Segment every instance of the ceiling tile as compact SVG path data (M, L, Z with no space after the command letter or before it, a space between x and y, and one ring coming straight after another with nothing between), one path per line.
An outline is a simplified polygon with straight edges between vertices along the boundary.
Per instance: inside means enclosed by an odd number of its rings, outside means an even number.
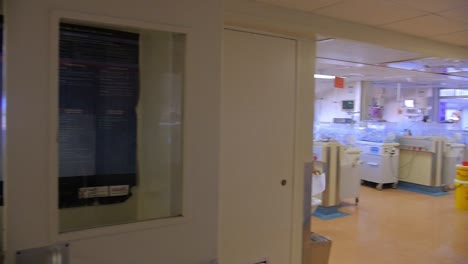
M383 66L405 70L412 71L432 73L443 74L443 75L464 76L464 72L468 72L468 60L454 59L446 58L432 57L430 58L425 58L421 59L404 61L389 63ZM468 79L464 80L468 82Z
M467 5L467 0L389 0L389 1L400 4L405 6L432 13L435 13L452 9L466 5Z
M437 36L432 38L443 42L444 42L453 44L466 47L468 48L468 31L460 31L462 32L457 32L449 34Z
M332 41L320 42L316 43L317 51L317 57L350 62L354 62L368 64L378 64L386 62L406 60L424 57L423 54L405 51L386 48L376 45L349 40L341 39L336 39Z
M344 0L316 0L312 1L308 0L257 0L257 2L261 2L277 6L280 6L286 8L299 10L308 12L313 10L319 8L327 6L343 1Z
M468 5L466 5L466 6L449 10L444 12L439 13L439 15L443 16L450 19L458 20L465 23L468 23Z
M317 43L316 73L346 77L346 82L361 81L373 81L375 86L390 88L395 88L399 85L404 88L409 87L415 88L426 87L430 88L435 87L456 88L465 87L468 81L467 60L445 58L427 57L423 54L415 53L399 50L394 50L371 44L342 39L336 39L331 41ZM317 85L316 92L320 93L321 85L332 85L332 80L326 80L316 79ZM383 60L388 60L401 61L394 65L377 63ZM405 58L418 57L418 59L407 59Z
M427 15L410 19L384 25L379 27L391 30L409 34L419 36L428 37L440 35L447 34L468 29L468 25L436 15Z
M426 14L425 12L411 8L401 8L401 6L385 0L349 0L339 3L312 11L312 12L317 14L355 22L371 25L377 25L389 23L401 20L419 16Z

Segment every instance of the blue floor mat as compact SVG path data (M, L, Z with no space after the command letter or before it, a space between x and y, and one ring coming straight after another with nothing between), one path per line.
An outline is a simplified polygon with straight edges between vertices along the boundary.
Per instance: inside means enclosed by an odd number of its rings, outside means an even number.
M348 216L350 214L339 211L338 210L339 206L325 207L319 206L316 210L312 215L313 216L323 220L330 220L342 217Z
M443 191L442 187L433 187L425 186L417 184L405 182L399 182L398 185L398 189L404 190L431 196L437 197L444 196L450 194L447 192Z

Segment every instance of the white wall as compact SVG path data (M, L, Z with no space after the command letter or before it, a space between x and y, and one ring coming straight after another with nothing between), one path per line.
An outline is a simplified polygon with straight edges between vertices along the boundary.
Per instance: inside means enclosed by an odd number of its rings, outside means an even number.
M7 119L6 176L6 218L7 222L6 239L9 261L16 250L46 245L57 240L69 240L74 263L206 263L217 256L217 226L219 113L220 61L222 17L221 1L210 0L196 1L180 0L170 1L156 0L152 1L138 0L133 1L119 0L114 1L94 0L73 1L69 0L8 0L5 7L6 33L6 80L8 107ZM56 11L64 11L65 16L81 17L105 23L153 28L173 26L189 32L187 59L187 79L185 92L184 179L184 210L185 220L173 225L171 221L165 221L166 225L155 228L149 222L95 230L80 233L57 235L57 225L56 190L57 164L54 155L57 146L55 140L56 98L51 96L56 85L56 68L52 68L50 63L57 59L58 50L50 50L50 46L56 46L57 39L53 39L51 22Z
M345 82L345 89L334 88L334 82L330 81L316 80L315 110L315 122L333 122L333 118L354 118L354 120L359 120L359 114L351 115L347 112L341 110L343 100L354 100L355 104L354 108L354 112L359 112L361 103L361 82Z

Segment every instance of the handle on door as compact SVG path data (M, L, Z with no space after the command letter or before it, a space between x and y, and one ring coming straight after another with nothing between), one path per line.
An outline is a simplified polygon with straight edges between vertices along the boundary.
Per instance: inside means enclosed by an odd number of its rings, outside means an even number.
M281 182L282 187L283 186L287 185L287 180L283 179Z

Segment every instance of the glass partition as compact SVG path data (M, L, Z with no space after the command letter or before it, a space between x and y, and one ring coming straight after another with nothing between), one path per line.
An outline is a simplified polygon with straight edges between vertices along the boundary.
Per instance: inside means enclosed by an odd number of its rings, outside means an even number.
M455 97L462 96L460 97L466 96L464 97L468 96L468 88L453 89L449 89L445 88L447 89L440 89L439 92L439 96L442 97L450 97L457 96Z
M183 132L183 97L186 35L174 32L119 29L61 23L60 28L59 88L58 109L59 118L58 137L60 232L162 218L182 216Z

